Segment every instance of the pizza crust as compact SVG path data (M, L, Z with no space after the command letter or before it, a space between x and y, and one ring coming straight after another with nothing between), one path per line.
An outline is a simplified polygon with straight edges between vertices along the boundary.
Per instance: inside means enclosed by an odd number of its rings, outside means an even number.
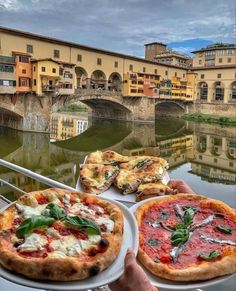
M221 259L213 262L203 261L198 265L190 266L186 268L180 269L175 269L170 267L166 264L162 263L157 263L152 260L140 246L139 246L138 257L140 261L150 272L158 277L168 279L174 281L195 281L211 279L220 276L232 274L236 272L236 247L233 251L231 247L225 247ZM173 201L180 198L189 199L193 198L197 200L205 201L209 205L212 210L222 213L226 213L230 215L235 222L236 220L236 212L227 205L220 201L209 198L201 195L187 194L178 194L174 196L166 197L156 200L154 199L142 205L136 210L135 214L139 227L142 221L142 217L147 210L158 202L162 203L164 201ZM139 233L139 245L141 245L143 238L141 233Z
M112 233L101 233L102 238L106 238L109 242L109 246L104 253L98 253L94 256L85 255L76 257L56 258L55 257L37 258L32 257L26 258L20 255L14 250L9 238L10 234L15 232L14 228L8 228L11 226L14 219L15 204L10 206L8 209L0 213L0 264L7 269L34 279L43 280L52 280L63 281L80 280L95 275L110 266L113 261L117 258L121 247L123 236L123 224L124 224L122 212L117 206L108 201L100 199L93 195L89 195L79 192L73 192L68 190L56 189L50 189L43 191L30 193L23 196L16 203L23 204L27 203L32 206L35 202L35 197L39 194L51 199L62 198L65 194L72 195L82 200L85 199L90 203L95 204L106 209L114 223L114 227Z

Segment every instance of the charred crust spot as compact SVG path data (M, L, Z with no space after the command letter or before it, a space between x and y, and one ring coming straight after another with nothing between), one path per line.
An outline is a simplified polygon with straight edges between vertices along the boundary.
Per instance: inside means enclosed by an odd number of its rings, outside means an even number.
M100 271L100 267L96 265L95 265L91 267L89 273L90 271L90 275L93 276L97 275Z
M77 270L73 268L71 270L66 273L68 274L66 275L71 276L77 273Z
M12 266L13 262L12 259L7 259L6 263L8 267L9 266Z
M53 275L53 273L50 269L46 268L43 268L42 271L42 275L45 277L49 277Z

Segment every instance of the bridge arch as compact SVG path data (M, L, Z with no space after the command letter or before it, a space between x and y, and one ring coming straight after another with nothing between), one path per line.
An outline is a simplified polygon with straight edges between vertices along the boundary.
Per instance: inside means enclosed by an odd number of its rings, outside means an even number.
M122 78L120 74L116 72L114 72L109 76L108 81L108 89L111 91L116 91L120 92L122 89Z
M100 88L104 90L105 89L107 88L107 80L106 76L104 72L100 70L96 70L92 72L91 77L91 87L92 89L96 89Z
M169 115L167 116L176 115L183 115L184 112L185 114L185 104L183 104L180 100L180 102L173 100L160 100L155 103L155 112L156 118L159 116L164 116Z
M76 80L76 84L77 88L81 88L83 89L87 88L88 76L88 74L84 68L78 66L78 67L75 68Z
M4 126L16 129L21 129L22 127L23 122L23 118L22 114L19 114L10 110L7 108L3 108L1 103L0 112L0 126Z
M111 96L95 96L97 95L90 97L89 98L85 96L80 98L79 101L80 101L85 104L92 109L92 116L96 118L109 119L128 120L132 120L132 116L133 112L121 102L115 98Z

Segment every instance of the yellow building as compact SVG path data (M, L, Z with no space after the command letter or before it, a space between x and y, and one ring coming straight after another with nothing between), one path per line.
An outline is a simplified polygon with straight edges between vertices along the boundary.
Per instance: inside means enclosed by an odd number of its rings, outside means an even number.
M199 102L208 103L231 103L236 101L236 44L227 44L219 43L217 44L208 46L199 50L192 52L196 55L193 59L193 66L192 70L197 74L196 83L195 81L196 89L196 98Z

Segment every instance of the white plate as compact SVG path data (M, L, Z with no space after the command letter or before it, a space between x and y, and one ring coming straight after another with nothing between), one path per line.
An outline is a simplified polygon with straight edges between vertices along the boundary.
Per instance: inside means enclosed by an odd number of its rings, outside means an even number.
M140 264L148 276L152 284L157 287L172 290L191 290L199 288L203 288L222 283L224 281L235 276L236 279L236 274L229 275L223 276L208 280L203 281L185 282L180 282L172 281L160 278L155 276L141 265L141 262ZM142 205L149 201L154 200L158 200L163 199L168 196L164 196L166 197L156 197L147 199L139 202L130 207L130 211L134 212Z
M136 203L136 194L132 193L134 194L123 195L115 186L111 186L108 190L100 194L99 193L99 197L109 198L110 199L122 202L135 203ZM167 185L170 179L168 174L167 171L162 180L162 181L164 185ZM76 190L83 192L84 192L83 188L80 182L80 179L78 178L76 186ZM86 156L84 160L84 164L86 162L87 156Z
M138 229L136 221L134 215L130 212L128 208L120 203L106 198L100 198L102 199L110 201L118 206L122 211L124 215L124 232L123 241L120 252L116 260L108 268L97 275L93 277L79 281L60 282L56 281L48 282L50 281L38 281L26 278L26 277L13 273L5 269L0 266L0 276L12 282L29 287L47 290L85 290L94 288L106 285L114 281L120 277L123 273L124 269L124 258L127 250L130 246L134 251L137 255L138 245Z

